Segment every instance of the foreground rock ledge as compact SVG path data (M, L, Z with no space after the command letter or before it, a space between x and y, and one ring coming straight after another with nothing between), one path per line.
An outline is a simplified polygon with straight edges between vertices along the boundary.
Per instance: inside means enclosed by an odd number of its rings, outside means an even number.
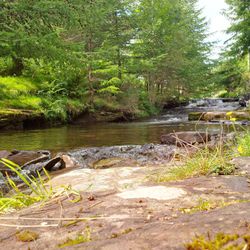
M73 189L78 190L82 195L83 199L77 203L73 203L64 198L55 200L44 206L34 206L7 216L20 216L18 220L7 220L8 224L37 226L29 229L38 234L38 239L32 242L21 242L15 237L16 229L0 226L0 233L1 247L7 249L58 249L58 245L64 243L69 238L73 239L78 235L83 233L88 225L91 232L91 241L71 246L64 249L106 249L110 250L125 249L185 249L184 244L191 241L195 235L212 235L221 232L232 234L236 233L244 235L250 234L250 190L248 176L231 176L203 177L193 178L181 181L166 183L155 183L151 177L163 170L161 167L151 166L153 167L127 167L104 169L76 169L52 178L51 185L55 188L64 185L71 185ZM216 205L207 211L196 209L203 200ZM69 221L51 221L51 218L59 218L61 213L62 218L76 218ZM41 218L42 221L21 219L22 217ZM78 218L96 218L89 221L77 221ZM1 223L7 223L1 217ZM55 227L49 227L53 224L59 225ZM43 228L39 225L48 225ZM166 164L165 168L171 166Z

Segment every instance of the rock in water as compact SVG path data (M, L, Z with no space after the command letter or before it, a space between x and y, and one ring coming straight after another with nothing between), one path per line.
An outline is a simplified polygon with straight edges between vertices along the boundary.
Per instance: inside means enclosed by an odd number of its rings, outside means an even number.
M98 160L92 164L93 166L93 168L98 169L108 168L113 166L119 163L125 159L120 158L116 157L118 158L113 157L115 158L111 158Z
M176 147L174 146L151 144L147 144L145 145L135 145L119 146L103 147L85 148L73 151L68 153L69 157L75 162L75 164L82 168L103 168L127 166L144 166L148 164L152 164L156 165L165 163L170 161L175 153Z
M200 132L186 131L187 132L183 132L171 133L166 135L162 135L161 138L161 143L163 144L172 145L176 145L180 147L184 145L191 145L195 144L206 143L209 141L211 141L211 136L208 134L204 132Z
M4 151L0 151L0 158L5 158L21 167L23 169L28 166L30 165L34 165L43 162L45 162L50 159L50 152L48 151L23 151L13 150L12 152ZM4 165L5 164L0 163L0 172L1 170L4 174L6 171L10 172L10 169Z

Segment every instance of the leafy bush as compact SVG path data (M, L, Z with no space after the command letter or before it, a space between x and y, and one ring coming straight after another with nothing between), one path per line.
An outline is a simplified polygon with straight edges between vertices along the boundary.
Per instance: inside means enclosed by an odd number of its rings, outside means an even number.
M8 74L13 66L13 63L11 57L0 57L0 75L8 75Z
M67 119L66 101L64 98L55 100L48 98L44 98L42 101L42 110L45 115L46 118L50 120L57 120L66 121Z
M108 100L100 97L95 97L94 100L94 109L97 110L114 111L118 111L120 109L120 105L115 101L115 98L111 99Z
M152 104L149 100L148 94L144 91L140 93L139 101L140 101L139 105L139 109L145 111L147 115L153 115L158 113L159 111L156 107L156 106Z

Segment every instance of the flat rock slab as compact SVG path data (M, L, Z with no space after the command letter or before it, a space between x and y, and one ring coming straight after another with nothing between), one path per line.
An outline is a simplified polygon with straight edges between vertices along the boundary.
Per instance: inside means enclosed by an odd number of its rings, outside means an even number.
M21 250L34 249L58 249L58 245L66 242L68 238L75 239L79 234L83 234L88 227L91 233L91 241L67 247L63 249L91 249L115 250L120 249L124 250L133 249L185 249L184 244L191 241L195 235L207 235L208 233L212 236L220 232L232 234L236 233L244 235L250 234L250 193L249 180L247 176L232 176L200 177L166 183L156 183L149 177L163 170L162 168L146 167L131 168L126 167L107 169L77 169L52 178L51 183L54 188L71 184L73 189L80 191L82 195L82 200L75 203L64 197L51 202L43 206L35 205L10 215L7 221L0 217L0 224L14 224L27 226L39 236L35 242L22 242L17 240L15 234L17 229L0 226L0 242L3 249ZM38 218L42 220L25 220L21 217ZM71 218L70 221L64 221L65 218ZM86 218L78 222L77 218ZM204 207L204 203L212 206ZM57 217L55 221L50 220ZM58 223L58 226L51 226Z
M121 191L128 188L136 187L147 181L146 176L157 170L157 168L153 167L144 168L140 167L120 167L122 168L100 169L77 169L61 175L54 177L50 183L53 186L70 185L73 189L84 192L96 192L113 190L117 191Z

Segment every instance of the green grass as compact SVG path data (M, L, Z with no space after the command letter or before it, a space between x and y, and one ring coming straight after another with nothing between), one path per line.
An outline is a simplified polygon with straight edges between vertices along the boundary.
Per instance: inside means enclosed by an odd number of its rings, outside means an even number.
M59 248L69 247L72 246L87 242L90 242L91 240L91 232L89 227L86 227L84 232L80 234L79 234L74 238L67 238L65 242L61 244L58 245Z
M34 96L22 96L21 94L21 96L11 99L6 99L2 101L0 101L0 107L5 108L22 109L35 110L39 110L40 112L41 106L41 102L42 102L41 98Z
M233 235L221 233L217 233L213 239L208 233L208 236L206 237L202 235L200 236L196 236L193 240L192 242L185 244L185 248L188 250L222 250L220 249L229 250L236 250L249 249L250 245L250 235L239 236L238 234Z
M16 164L6 159L0 159L0 163L4 164L8 168L18 176L29 190L33 193L30 195L18 188L14 181L7 175L8 184L12 190L12 195L5 197L4 196L0 197L0 213L11 211L14 209L18 209L29 206L37 202L46 201L51 198L53 194L53 190L51 186L48 187L39 173L38 174L38 179L34 178L35 177L30 177L22 173L21 172L21 168ZM48 179L50 178L45 168L44 171Z
M188 178L194 177L211 174L213 173L218 174L222 174L227 175L233 173L234 168L229 162L232 156L231 154L220 147L218 147L211 152L209 149L199 150L196 154L191 156L187 158L181 166L174 167L167 171L162 172L157 175L156 180L158 182L163 182L180 180Z
M244 134L244 135L237 138L237 149L241 157L242 156L250 156L250 133L249 131Z
M208 211L213 209L220 208L228 206L235 204L244 203L249 203L250 201L250 200L233 200L229 201L219 200L214 200L199 198L196 205L189 208L182 208L179 210L183 212L182 213L192 214L198 212L204 211Z
M47 92L42 97L40 92L42 87L42 83L36 83L29 79L22 77L0 77L0 109L4 110L11 109L19 109L32 110L40 112L44 114L47 119L52 120L59 120L66 121L70 116L72 117L76 116L80 113L86 109L85 104L83 101L76 99L71 99L65 96L58 95L54 96L50 96Z
M0 196L0 213L4 213L29 206L35 203L40 202L43 204L48 201L55 197L66 195L67 197L71 197L70 201L74 203L81 200L81 195L77 192L71 189L71 187L66 186L62 188L61 186L59 191L46 183L42 177L39 172L37 172L38 178L31 176L31 177L21 172L21 168L16 164L6 159L1 158L0 161L3 164L18 176L22 181L26 189L28 188L29 193L20 189L12 179L7 175L8 185L12 189L8 196ZM46 178L49 182L50 177L47 171L43 169Z
M0 86L2 89L2 90L7 92L11 94L12 95L17 95L21 93L28 93L33 92L37 90L37 84L26 78L18 77L0 77Z
M20 109L24 109L41 110L41 98L35 95L38 90L38 84L35 83L28 79L20 77L0 77L0 108L5 109L11 108Z

